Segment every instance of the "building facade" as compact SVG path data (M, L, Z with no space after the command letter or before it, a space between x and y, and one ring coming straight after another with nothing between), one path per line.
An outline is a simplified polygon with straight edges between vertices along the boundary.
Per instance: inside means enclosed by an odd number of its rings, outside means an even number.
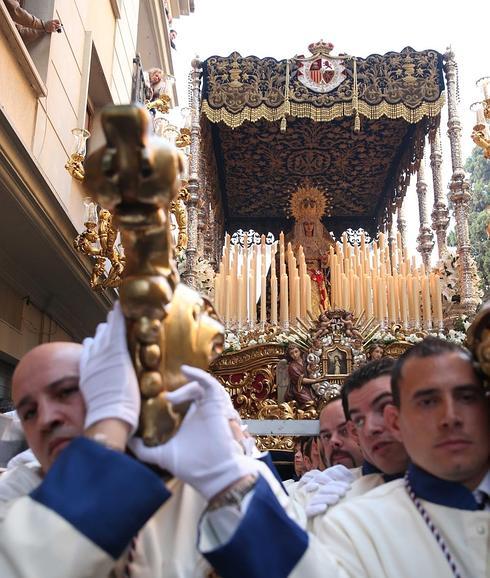
M158 67L173 76L170 28L172 20L193 11L192 0L130 0L49 0L42 2L26 0L22 7L44 20L59 19L63 25L60 33L44 34L33 44L25 44L3 1L0 2L0 67L3 72L0 90L0 411L8 406L10 397L10 377L17 360L29 349L43 342L63 340L80 340L92 333L116 296L110 291L95 293L89 287L91 264L88 258L75 251L72 240L83 228L85 213L83 184L71 176L64 167L74 147L73 128L89 129L88 153L104 142L98 114L106 104L130 103L135 54L139 54L144 68ZM174 88L173 105L178 104Z

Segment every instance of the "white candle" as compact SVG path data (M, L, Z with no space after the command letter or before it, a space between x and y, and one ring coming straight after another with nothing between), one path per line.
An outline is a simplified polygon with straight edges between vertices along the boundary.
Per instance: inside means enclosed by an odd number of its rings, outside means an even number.
M275 274L271 278L271 310L270 321L272 325L277 325L277 305L278 291L277 278Z
M306 294L306 308L309 313L313 314L312 308L311 289L311 279L309 275L307 275L306 278L307 293Z
M294 304L295 317L293 320L294 324L298 324L297 320L300 316L300 280L298 275L296 275L294 281L294 290L295 306Z
M225 281L225 314L224 316L225 320L226 325L231 321L232 301L232 286L231 275L227 275Z
M280 283L280 321L282 326L284 327L288 325L289 317L288 288L288 277L286 273L284 273L281 278Z

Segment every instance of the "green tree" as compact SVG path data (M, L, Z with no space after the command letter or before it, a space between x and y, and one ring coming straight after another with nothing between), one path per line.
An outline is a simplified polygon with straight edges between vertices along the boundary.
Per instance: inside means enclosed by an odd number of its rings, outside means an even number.
M472 198L470 203L469 220L469 234L472 250L482 281L483 288L485 293L485 298L488 298L490 291L490 240L487 234L487 228L490 218L490 160L485 159L481 148L475 147L465 163L465 170L469 173L472 192Z
M451 229L448 233L447 238L447 246L450 247L455 247L457 246L457 242L455 229Z

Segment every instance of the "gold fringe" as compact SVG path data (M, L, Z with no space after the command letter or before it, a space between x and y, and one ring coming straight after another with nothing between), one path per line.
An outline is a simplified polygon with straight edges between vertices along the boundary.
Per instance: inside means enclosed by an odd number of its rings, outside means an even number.
M289 88L290 70L290 64L288 59L286 62L286 70L285 87L284 110L283 116L281 120L280 127L280 132L285 132L287 128L287 115L290 114Z
M327 108L318 108L310 104L304 103L286 102L276 108L271 108L266 105L261 105L255 108L246 107L237 113L231 113L225 108L215 109L210 106L207 100L203 100L201 110L210 122L214 123L223 122L231 128L237 128L246 121L255 122L264 119L270 122L276 122L282 120L288 113L291 117L304 118L309 118L316 122L329 122L338 118L356 115L352 103L339 103ZM402 103L391 104L384 101L377 105L369 105L362 100L358 101L358 114L363 116L370 120L376 120L383 116L393 119L401 118L410 123L415 124L425 117L435 117L439 115L445 103L445 95L441 94L437 101L430 103L425 103L412 110Z
M352 57L353 65L353 90L352 107L354 114L354 132L358 133L360 130L359 102L358 93L358 88L357 65L357 57Z

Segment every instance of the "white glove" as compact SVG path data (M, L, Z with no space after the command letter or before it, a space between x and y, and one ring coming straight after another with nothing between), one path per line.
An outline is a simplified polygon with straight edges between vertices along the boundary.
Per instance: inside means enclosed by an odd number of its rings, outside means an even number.
M309 488L311 484L316 484L316 480L322 473L319 469L313 469L315 470L310 470L302 475L302 476L298 482L297 487L300 488L304 486L305 490L309 492L314 490L318 488L316 487L311 491Z
M228 413L221 386L217 380L204 370L183 365L181 371L192 382L175 391L166 394L168 400L173 404L185 401L194 400L175 436L166 443L156 447L146 447L140 438L133 438L128 445L141 461L158 465L161 468L169 471L176 477L192 486L208 500L244 476L257 473L259 468L255 459L237 455L228 420Z
M140 394L136 374L127 348L125 320L118 301L113 309L108 315L107 322L98 325L94 339L88 338L83 341L83 350L80 362L80 386L87 408L85 423L86 428L103 419L119 419L130 425L132 433L137 429L140 409Z
M306 514L309 519L317 515L325 513L328 507L335 504L343 497L351 487L350 483L342 481L331 481L321 486L308 503L305 509Z
M38 465L40 464L34 455L31 449L28 449L18 454L8 461L7 466L7 470L12 469L20 465L25 465L29 466Z
M238 426L238 430L242 433L238 436L234 436L235 440L235 447L239 455L243 455L255 458L260 458L263 454L257 449L255 438L253 437L247 432L248 426L244 425L238 411L234 408L231 397L224 387L221 387L221 394L222 394L226 417L231 421L237 422Z
M349 488L354 480L354 476L350 470L340 463L323 471L316 470L312 470L303 475L301 479L298 483L298 487L304 486L305 491L309 493L317 491L321 487L326 484L328 484L332 481L339 481L349 483Z

